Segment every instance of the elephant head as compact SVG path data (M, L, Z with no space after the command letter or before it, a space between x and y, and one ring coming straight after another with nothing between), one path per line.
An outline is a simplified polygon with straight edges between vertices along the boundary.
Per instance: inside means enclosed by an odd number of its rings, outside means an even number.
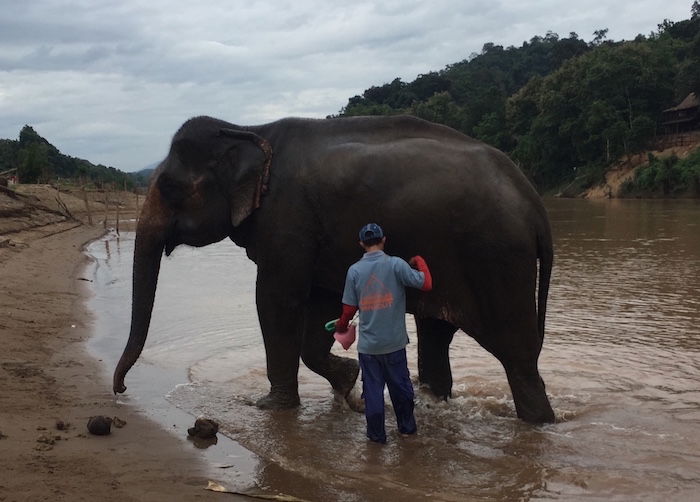
M126 391L123 378L139 357L145 343L150 323L162 253L169 255L177 245L203 246L221 240L230 235L259 206L261 196L266 190L272 152L269 143L255 133L209 117L199 117L187 121L174 136L169 153L155 172L137 226L133 268L132 315L129 339L116 368L113 379L114 394Z

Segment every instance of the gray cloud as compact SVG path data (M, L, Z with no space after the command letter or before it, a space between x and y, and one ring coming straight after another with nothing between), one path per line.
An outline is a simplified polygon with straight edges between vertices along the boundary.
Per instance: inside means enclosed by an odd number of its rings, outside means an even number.
M649 34L665 17L676 21L689 17L691 0L664 4L650 0L583 0L575 6L552 0L495 1L477 0L394 0L349 2L310 0L257 2L220 0L201 4L160 0L87 1L83 2L0 0L0 137L15 138L23 124L30 124L65 153L127 170L136 170L164 156L171 136L183 121L194 115L209 114L242 124L260 123L291 115L318 117L337 112L351 96L400 76L407 81L468 57L488 41L509 47L551 30L565 36L573 30L588 41L595 29L609 28L610 39L631 39L639 33Z

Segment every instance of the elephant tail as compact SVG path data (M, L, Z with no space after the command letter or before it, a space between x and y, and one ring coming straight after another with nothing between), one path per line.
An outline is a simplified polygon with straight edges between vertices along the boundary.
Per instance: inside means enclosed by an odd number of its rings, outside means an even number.
M539 336L541 341L544 341L546 311L549 288L553 262L553 249L551 232L548 227L544 233L538 233L537 242L537 251L539 262L538 299L537 319Z

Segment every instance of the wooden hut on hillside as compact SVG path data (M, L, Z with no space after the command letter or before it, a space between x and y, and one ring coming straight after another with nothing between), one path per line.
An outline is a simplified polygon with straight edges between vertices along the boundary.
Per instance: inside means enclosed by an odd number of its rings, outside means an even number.
M700 101L692 91L681 103L674 107L667 109L662 112L662 124L665 134L672 134L700 129Z

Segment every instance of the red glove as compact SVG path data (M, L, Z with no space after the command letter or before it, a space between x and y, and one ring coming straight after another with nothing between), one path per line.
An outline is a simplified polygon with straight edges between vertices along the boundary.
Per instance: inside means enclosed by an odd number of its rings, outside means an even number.
M426 262L420 255L416 255L409 260L409 265L416 269L424 274L424 283L420 289L426 292L432 290L432 277L429 269Z
M358 306L352 306L343 304L342 315L336 323L335 332L340 333L344 333L348 330L348 326L350 321L358 310Z

